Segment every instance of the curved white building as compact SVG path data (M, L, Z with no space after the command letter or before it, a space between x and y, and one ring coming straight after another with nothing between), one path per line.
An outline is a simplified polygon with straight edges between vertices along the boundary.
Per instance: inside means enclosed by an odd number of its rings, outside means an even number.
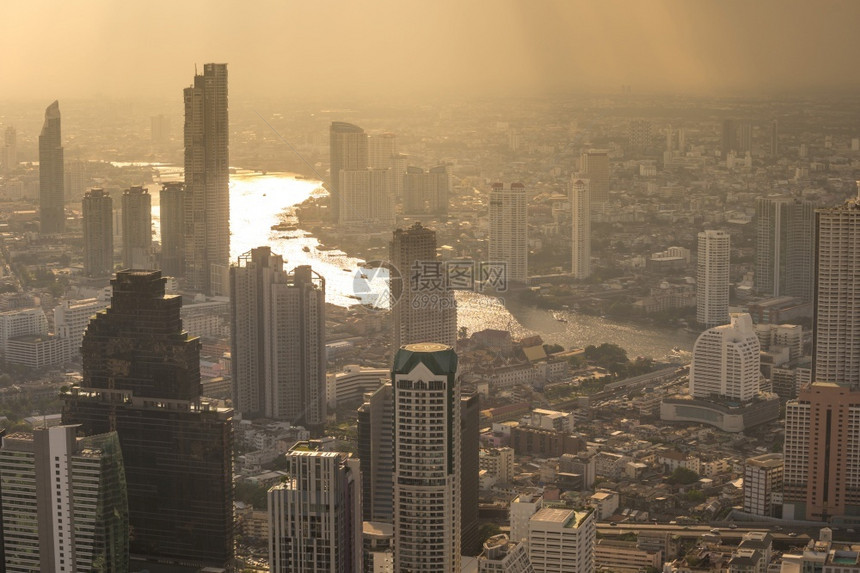
M750 314L731 314L730 323L712 328L702 333L697 340L694 346L690 371L689 391L694 398L708 398L717 397L743 401L751 400L759 393L760 367L760 345Z

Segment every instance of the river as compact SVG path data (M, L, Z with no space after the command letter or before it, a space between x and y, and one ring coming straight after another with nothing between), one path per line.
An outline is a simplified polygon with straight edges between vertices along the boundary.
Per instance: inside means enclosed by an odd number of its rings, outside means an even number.
M361 273L362 260L351 257L338 250L319 250L320 242L308 232L300 229L272 230L272 226L281 223L298 226L293 209L312 195L326 193L317 181L299 179L288 173L260 173L237 170L230 179L231 237L231 260L235 261L239 255L255 247L269 245L274 252L283 255L289 269L299 265L310 265L326 279L327 302L346 307L358 304L354 291L354 282ZM459 291L457 295L459 327L465 326L470 333L486 328L509 329L515 338L539 333L545 342L558 343L568 349L610 341L625 348L630 356L648 356L660 359L678 355L672 350L679 349L685 353L691 349L695 336L683 330L617 322L599 317L547 310L515 304L476 293ZM164 182L181 178L181 168L165 165L154 165ZM159 229L158 184L150 186L153 220L157 236Z

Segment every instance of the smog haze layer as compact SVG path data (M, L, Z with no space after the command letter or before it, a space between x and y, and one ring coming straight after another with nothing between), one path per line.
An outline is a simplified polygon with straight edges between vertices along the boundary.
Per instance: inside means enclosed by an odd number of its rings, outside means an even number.
M285 97L335 103L346 98L423 98L471 96L535 96L564 93L615 92L629 84L638 93L708 95L784 95L789 93L842 92L857 88L860 79L854 72L860 41L855 27L860 18L860 2L743 1L693 2L681 0L617 1L525 0L345 1L154 1L123 3L89 0L72 3L38 1L6 3L0 29L1 99L120 97L163 98L189 83L193 63L229 62L232 98Z

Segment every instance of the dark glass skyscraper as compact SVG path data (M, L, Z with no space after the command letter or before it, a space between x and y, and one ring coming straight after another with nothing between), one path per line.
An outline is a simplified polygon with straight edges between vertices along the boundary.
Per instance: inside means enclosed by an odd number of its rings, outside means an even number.
M184 89L185 117L184 135L185 147L185 274L189 289L217 295L228 295L228 275L230 252L229 200L229 132L226 64L204 64L204 75L195 75L193 85Z
M180 316L181 296L165 295L165 281L159 271L120 271L114 280L111 306L92 320L82 341L83 383L65 396L63 422L81 424L82 433L89 435L116 430L122 447L128 488L132 556L197 566L228 567L233 557L232 512L232 410L216 408L200 399L199 340L183 332Z
M39 138L39 176L40 194L39 198L40 224L40 233L45 234L63 233L65 229L64 200L64 153L61 137L61 118L58 101L54 101L46 110L44 123Z

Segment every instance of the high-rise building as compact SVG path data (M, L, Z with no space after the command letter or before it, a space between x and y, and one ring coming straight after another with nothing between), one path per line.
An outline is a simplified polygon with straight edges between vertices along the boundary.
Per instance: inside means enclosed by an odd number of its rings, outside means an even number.
M700 335L694 345L690 369L689 382L690 394L696 398L711 398L715 397L740 401L748 401L758 394L760 389L760 343L749 314L731 314L730 323L710 328Z
M113 289L110 307L95 316L86 330L82 345L83 381L64 395L63 424L80 424L84 436L116 430L122 447L129 500L129 520L133 532L130 549L134 558L201 567L232 567L233 550L232 409L219 408L200 398L200 341L183 330L180 315L182 299L179 295L165 295L165 280L159 271L120 271L111 282Z
M229 140L227 64L204 64L204 75L195 75L193 86L184 89L185 117L184 133L185 147L185 275L189 289L217 295L227 295L230 251L229 198Z
M287 454L286 478L268 491L268 505L270 529L269 556L270 571L278 573L327 573L331 572L358 573L362 571L362 527L359 462L343 453L321 450L320 442L296 442Z
M332 221L340 221L340 208L341 204L340 189L340 170L361 170L369 167L368 136L361 127L345 122L332 122L330 129L330 178L329 182L330 202L330 217Z
M345 225L362 225L389 226L393 224L394 218L394 203L391 191L391 174L389 169L343 169L339 171L339 223Z
M421 343L404 346L397 351L392 372L395 412L394 530L395 534L395 571L456 573L460 570L461 543L460 500L460 450L461 444L460 389L457 377L457 355L451 347L433 343Z
M743 120L736 124L737 138L735 149L739 154L745 154L752 151L752 127L751 122L747 120Z
M724 119L722 123L721 144L721 155L723 159L726 159L731 151L737 151L737 129L735 121L732 119Z
M644 120L632 120L628 126L628 147L632 152L640 154L647 152L652 147L652 125L650 121Z
M860 274L860 196L836 208L816 210L815 241L817 248L815 263L815 282L813 344L813 381L830 382L860 390L860 291L856 288L857 278Z
M756 291L774 296L791 296L798 297L805 301L811 301L813 296L815 247L815 205L807 201L782 197L778 198L758 198L756 202L757 233L756 252L755 285Z
M511 502L509 509L510 535L510 539L514 541L519 541L528 538L529 528L529 521L534 514L541 509L543 502L542 497L528 493L522 493Z
M2 524L5 561L0 568L11 573L53 573L89 571L129 572L129 525L128 504L122 454L116 432L75 439L76 426L57 426L49 428L36 428L32 434L16 433L4 437L0 449L0 500L3 518Z
M61 132L61 118L58 101L54 101L46 110L44 123L39 138L39 182L40 192L39 197L40 233L45 234L63 233L65 229L64 196L64 159Z
M133 186L123 192L122 201L122 263L124 268L137 269L154 269L154 264L152 247L151 200L147 189L141 186Z
M238 265L231 268L230 277L231 288L232 348L231 358L234 390L234 408L247 417L261 416L288 420L295 425L303 425L316 432L324 426L326 409L325 390L325 280L308 266L299 266L290 273L284 272L282 256L272 254L269 247L259 247L239 256Z
M170 119L166 116L162 114L150 117L151 131L151 143L155 144L159 144L167 142L170 136Z
M408 166L403 181L403 214L412 216L427 215L442 217L446 217L448 212L449 176L445 165L439 165L426 171L420 167Z
M512 183L507 190L502 183L495 183L490 194L489 203L489 239L488 258L491 263L502 263L506 264L507 281L512 282L526 283L528 279L528 236L527 213L527 195L525 187L522 183Z
M784 464L783 455L778 453L771 453L749 458L745 462L743 485L744 502L743 507L744 512L757 516L770 517L781 517L782 506L780 502L782 496Z
M44 311L40 307L21 309L0 312L0 356L6 356L8 339L26 335L46 335L48 332L48 323Z
M71 356L75 358L80 356L81 346L84 332L92 317L105 308L107 303L95 298L71 301L66 299L53 309L54 321L54 330L58 336L67 340Z
M368 138L368 166L372 169L388 169L392 167L391 163L393 157L397 155L397 139L394 133L388 132L376 135L370 135Z
M610 185L610 170L608 153L606 151L592 150L581 154L581 166L580 170L582 179L587 179L590 193L590 205L592 209L603 206L608 200Z
M17 130L12 126L7 126L4 135L4 145L2 149L2 155L0 155L0 164L2 164L2 173L8 173L15 170L18 164L17 151Z
M460 409L461 421L461 428L460 439L461 445L460 478L461 554L466 555L477 555L481 550L478 511L478 504L480 489L479 473L481 468L479 459L480 447L480 398L478 393L466 396L462 396Z
M442 262L437 260L436 247L436 232L416 222L411 228L395 230L390 245L390 261L394 268L391 274L390 287L392 318L394 325L394 348L398 349L403 345L422 342L435 342L453 346L456 342L457 328L456 305L453 292L447 288Z
M162 271L166 276L179 277L184 276L185 256L185 241L184 236L185 214L185 186L180 182L163 183L159 199L161 247L160 262Z
M697 289L697 322L707 328L728 323L729 319L730 239L729 233L718 230L706 230L698 234Z
M580 279L588 278L591 273L591 232L590 203L591 193L589 180L582 179L574 177L571 184L572 240L571 274L573 278Z
M778 157L779 153L779 129L778 120L774 119L771 123L770 138L770 153L771 157Z
M102 277L109 276L113 270L113 201L108 192L100 188L94 188L85 193L82 203L84 250L84 275L91 277Z
M815 382L800 391L797 398L786 403L785 418L783 497L783 519L825 521L842 516L856 516L860 510L860 460L855 453L860 447L860 392L839 384L827 382Z
M78 202L85 192L86 174L86 162L77 160L66 163L64 174L64 199L66 203Z
M483 545L483 551L478 558L478 573L534 573L534 569L531 565L528 554L528 545L526 541L510 541L507 535L499 534L488 539Z
M593 573L595 569L593 551L596 535L596 528L593 509L582 511L561 507L544 507L531 517L529 521L528 552L530 560L535 573L569 572L574 573Z
M363 518L365 521L393 523L393 494L394 444L394 406L392 384L384 384L375 391L366 395L364 403L358 408L357 433L357 446L361 473Z
M392 194L398 201L402 199L404 194L404 180L408 165L409 160L407 155L398 152L391 160L392 178Z

